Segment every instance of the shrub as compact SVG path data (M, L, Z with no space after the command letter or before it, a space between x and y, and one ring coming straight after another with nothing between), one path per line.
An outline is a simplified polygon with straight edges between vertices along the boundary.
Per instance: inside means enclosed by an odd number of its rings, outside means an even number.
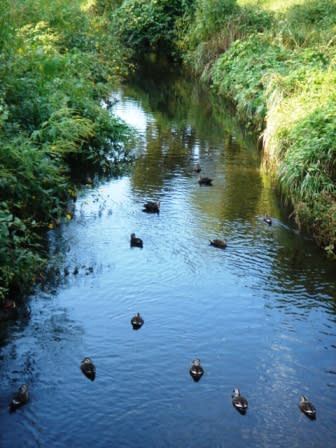
M157 52L165 52L170 55L174 53L177 34L177 19L183 16L194 0L125 0L113 15L113 19L114 27L123 45L132 48L135 54L149 50Z
M74 164L85 164L105 172L117 161L127 156L124 144L129 134L126 126L101 107L100 101L108 95L113 85L125 71L126 54L117 44L115 38L105 31L108 27L106 18L95 16L79 1L51 0L3 0L0 7L0 45L0 142L0 199L3 205L0 211L0 236L2 248L0 252L0 298L14 291L23 292L33 281L35 274L42 265L38 234L49 226L54 227L66 213L68 202L74 194L70 178Z

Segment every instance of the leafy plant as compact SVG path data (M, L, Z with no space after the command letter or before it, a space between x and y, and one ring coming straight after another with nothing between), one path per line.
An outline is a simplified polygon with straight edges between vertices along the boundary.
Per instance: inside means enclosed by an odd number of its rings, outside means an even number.
M130 134L125 125L116 119L101 106L101 100L107 98L112 88L128 70L126 62L127 54L113 35L108 32L109 23L107 17L97 15L80 0L67 1L63 0L3 0L0 4L0 45L0 139L0 197L2 205L0 212L0 237L1 241L0 260L0 298L15 291L20 293L28 290L43 263L39 236L42 229L56 226L66 214L67 206L73 195L71 176L74 165L83 164L106 172L112 164L128 157L125 143Z

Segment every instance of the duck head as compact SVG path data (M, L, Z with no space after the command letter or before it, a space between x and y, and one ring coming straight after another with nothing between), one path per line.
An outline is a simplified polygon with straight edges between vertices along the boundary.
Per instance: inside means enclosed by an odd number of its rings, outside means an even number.
M141 313L137 313L131 320L131 324L134 330L137 330L141 328L144 323L144 321L140 314Z
M316 419L316 410L315 406L311 403L305 395L302 395L300 401L299 406L302 412L308 417L313 420Z
M246 398L242 396L241 397L240 391L238 388L234 388L232 394L232 403L238 412L244 415L246 412L248 408L248 402Z
M20 407L25 404L29 401L29 396L28 387L26 384L22 384L14 395L12 400L9 406L9 410L10 412L14 412Z
M94 381L96 374L96 368L94 364L91 359L92 358L87 357L83 359L80 366L82 372L86 377L92 381Z
M199 359L196 359L192 361L192 365L190 369L189 368L189 372L194 381L197 382L200 380L204 373L204 369L202 368L201 363Z

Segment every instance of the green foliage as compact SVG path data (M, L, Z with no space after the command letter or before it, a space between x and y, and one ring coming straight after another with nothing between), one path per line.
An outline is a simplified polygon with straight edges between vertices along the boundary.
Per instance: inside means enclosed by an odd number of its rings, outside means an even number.
M231 46L229 50L220 57L214 66L213 71L213 84L221 95L232 98L237 106L237 110L240 116L246 121L248 125L252 125L259 130L262 129L266 113L267 93L267 87L268 79L275 73L286 73L291 64L291 60L287 50L274 45L261 36L253 36L243 41L238 40Z
M58 225L65 213L72 192L70 176L74 165L85 165L107 172L114 163L127 157L124 143L130 134L126 126L101 107L101 100L107 97L113 86L127 71L126 60L127 54L108 30L108 18L96 15L80 0L67 1L63 0L4 0L0 5L0 45L0 174L0 200L4 205L2 209L1 233L2 251L0 255L1 294L26 290L41 263L37 241L37 231Z
M113 16L114 27L123 45L132 48L136 55L138 51L164 51L169 54L173 54L175 45L177 29L177 19L182 17L190 7L193 0L125 0L120 7L115 12Z
M288 9L282 19L283 33L288 45L303 46L308 46L316 44L320 45L324 42L327 43L335 39L336 6L336 2L328 0L307 0L301 4L295 5Z
M280 177L283 187L297 200L305 201L310 200L317 196L322 192L331 195L336 195L336 142L335 138L336 132L336 107L334 102L325 103L322 109L317 109L298 122L290 131L288 139L292 144L289 144L285 155L280 165Z
M335 100L323 104L323 108L317 108L300 120L288 132L286 150L279 167L279 176L281 188L296 207L296 214L297 220L302 226L312 229L319 242L326 247L328 251L336 249L336 142L335 138L336 132L336 111Z
M5 298L12 289L20 293L27 292L36 279L36 276L40 273L45 261L37 252L39 248L37 242L36 234L31 233L31 229L35 226L33 222L26 223L17 217L10 213L8 206L6 202L2 202L0 208L0 277L1 281L0 288L0 301Z
M123 2L123 0L95 0L93 8L96 14L102 15L103 14L107 14L112 12L119 7L120 7Z
M256 10L252 8L240 8L233 2L220 4L225 9L225 14L214 15L211 19L212 13L211 9L208 14L203 14L203 10L211 5L204 1L202 10L196 9L195 15L195 19L189 23L189 27L185 27L184 34L180 36L178 43L180 50L183 54L183 58L187 63L191 64L196 73L200 73L203 79L211 80L211 70L213 65L219 56L228 50L235 41L248 39L249 36L269 30L273 23L273 16L261 10Z
M195 9L195 16L190 31L192 36L191 39L200 42L205 41L214 34L220 31L221 28L226 25L228 18L237 10L237 4L236 0L196 0Z
M44 150L36 150L36 147L26 138L19 137L4 144L0 147L0 167L1 171L0 196L1 201L6 201L10 204L10 208L13 213L21 219L34 219L38 221L51 221L59 216L62 212L67 196L67 190L68 184L62 175L60 167L48 157Z
M335 126L336 44L335 36L336 22L336 2L328 0L313 0L280 2L276 0L237 0L237 4L218 0L209 2L198 0L195 4L195 11L181 29L178 45L183 54L183 58L203 80L211 81L214 92L234 101L238 114L247 126L262 133L267 163L271 167L285 198L293 205L297 223L311 231L321 245L325 247L328 253L336 252L335 158Z

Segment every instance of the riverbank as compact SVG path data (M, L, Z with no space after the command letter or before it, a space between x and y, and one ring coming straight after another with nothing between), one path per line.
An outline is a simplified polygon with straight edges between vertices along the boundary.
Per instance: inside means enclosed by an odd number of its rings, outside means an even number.
M108 111L108 101L103 108L101 102L128 72L127 54L108 31L106 19L94 8L96 2L80 0L64 1L40 0L36 1L20 0L14 3L9 0L3 0L0 6L0 163L1 181L0 196L1 200L0 213L0 301L26 293L40 278L48 258L48 249L45 240L46 231L72 218L72 203L76 198L76 183L93 182L87 171L107 173L115 166L115 162L129 159L124 144L129 135L128 128Z
M237 2L213 0L209 2L202 1L196 2L196 7L180 43L186 62L195 68L195 72L210 84L216 93L231 100L235 103L239 117L250 128L258 131L264 154L264 168L271 172L275 183L281 192L284 201L293 208L292 216L300 230L308 231L329 256L335 256L336 242L336 136L335 80L336 42L334 38L336 19L336 4L325 0L319 1L312 0L304 2L294 0L290 2L268 1L242 0Z
M140 0L108 2L104 0L44 1L19 0L14 4L7 0L0 4L0 80L0 138L1 201L0 214L0 300L27 292L40 277L48 257L48 250L43 240L46 230L72 218L72 201L76 199L75 175L82 183L93 181L87 170L108 173L116 162L129 159L124 143L129 136L128 129L107 110L108 102L102 108L102 102L132 67L132 57L142 57L147 52L162 53L173 58L180 58L219 95L234 101L238 115L248 128L259 133L264 153L264 167L273 174L274 181L288 204L293 208L292 216L299 228L310 233L329 256L335 256L336 238L335 133L336 127L335 76L336 45L333 32L336 21L336 5L326 0L289 1L284 8L279 0L226 0L152 1Z
M181 58L194 73L210 85L215 93L234 102L239 117L249 129L258 132L264 156L263 168L272 173L275 185L281 192L284 202L292 208L291 216L300 230L308 232L329 256L334 257L336 248L336 140L335 78L336 44L334 36L336 21L336 4L327 0L292 0L285 2L278 0L202 0L179 2L133 0L124 2L110 13L121 42L137 55L145 52L162 50Z

